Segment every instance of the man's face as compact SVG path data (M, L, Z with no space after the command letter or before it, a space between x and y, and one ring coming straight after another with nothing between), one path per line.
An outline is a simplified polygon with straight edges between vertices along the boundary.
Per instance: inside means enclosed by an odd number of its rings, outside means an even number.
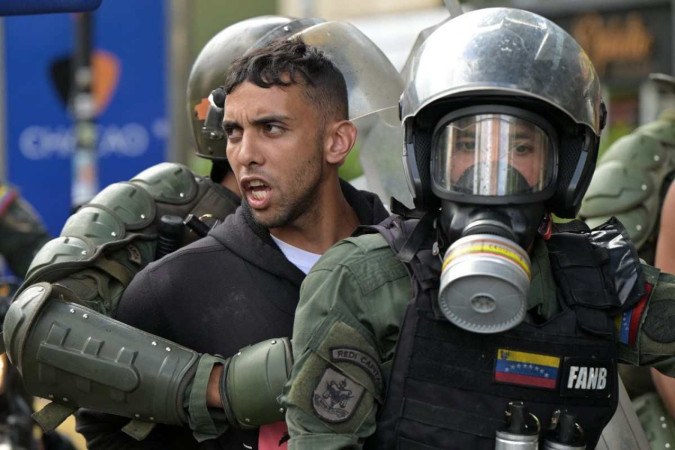
M503 115L485 115L478 118L462 119L446 127L441 138L441 148L447 153L441 153L446 163L442 168L437 168L449 175L449 184L455 189L479 195L509 195L531 188L536 192L545 188L549 182L550 172L550 144L547 136L540 128L526 121Z
M257 222L268 228L280 228L291 224L315 205L324 169L324 125L318 113L302 93L303 86L296 84L284 87L261 88L250 82L245 82L238 86L227 96L223 121L227 139L227 156L238 181L243 198L248 204Z

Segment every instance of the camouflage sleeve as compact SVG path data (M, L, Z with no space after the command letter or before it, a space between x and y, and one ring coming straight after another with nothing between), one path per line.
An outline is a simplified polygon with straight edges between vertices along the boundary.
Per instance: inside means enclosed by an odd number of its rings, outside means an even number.
M394 258L389 248L380 248L370 253L358 244L364 241L368 244L379 241L374 236L366 236L339 244L324 255L303 283L294 325L293 347L296 360L290 382L286 386L284 399L287 409L286 418L291 438L289 449L331 449L360 448L366 438L375 431L375 418L378 405L383 399L387 369L392 357L399 326L410 291L408 277L404 267Z
M645 278L646 293L634 307L617 317L617 336L619 343L619 358L625 362L636 365L645 366L653 366L671 376L675 376L675 328L673 324L675 320L675 276L658 270L651 266L643 265L643 271Z
M0 184L0 252L7 262L12 271L19 277L25 276L31 261L37 252L50 238L41 220L30 204L23 199L14 190Z

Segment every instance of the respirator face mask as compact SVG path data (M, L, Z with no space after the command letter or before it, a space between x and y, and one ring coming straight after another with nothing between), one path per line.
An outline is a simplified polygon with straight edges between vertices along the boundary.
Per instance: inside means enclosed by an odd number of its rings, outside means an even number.
M434 129L430 166L433 194L441 199L441 213L439 217L440 240L452 243L444 253L438 300L440 309L447 319L461 328L477 333L495 333L507 330L519 324L525 316L531 275L530 261L527 250L532 243L546 213L544 203L553 194L556 171L556 138L552 127L538 116L513 108L502 107L503 112L473 112L476 108L457 111L444 117Z

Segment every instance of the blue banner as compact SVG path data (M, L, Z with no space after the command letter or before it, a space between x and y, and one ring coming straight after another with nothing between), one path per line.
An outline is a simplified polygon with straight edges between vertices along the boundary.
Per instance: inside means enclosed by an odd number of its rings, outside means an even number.
M75 40L75 22L73 14L22 16L4 18L6 85L6 157L8 178L35 207L44 219L51 233L57 236L71 211L72 158L75 147L74 121L67 105ZM92 54L98 183L99 190L113 182L127 180L140 171L166 159L169 130L169 114L166 93L168 76L166 15L168 11L164 0L115 0L103 2L93 14L93 33Z
M100 6L101 0L23 0L19 1L13 0L0 0L0 15L19 15L47 13L66 12L78 12L94 10Z

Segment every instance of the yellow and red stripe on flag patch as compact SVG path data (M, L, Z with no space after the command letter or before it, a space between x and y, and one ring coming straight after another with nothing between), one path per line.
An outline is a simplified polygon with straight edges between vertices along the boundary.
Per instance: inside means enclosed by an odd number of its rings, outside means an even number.
M496 382L532 387L548 389L555 389L560 366L561 358L554 356L507 349L498 349L494 377Z

